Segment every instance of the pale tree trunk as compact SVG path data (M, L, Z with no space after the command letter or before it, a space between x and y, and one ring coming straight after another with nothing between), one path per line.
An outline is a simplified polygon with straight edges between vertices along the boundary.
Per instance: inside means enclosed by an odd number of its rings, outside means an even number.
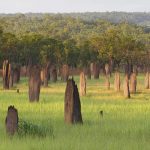
M138 74L138 70L137 66L133 66L133 74L134 72L137 76Z
M110 68L109 64L105 64L105 70L106 76L109 76L110 78Z
M40 68L37 66L33 66L33 68L32 66L30 70L29 73L30 71L29 78L29 98L30 102L39 101L40 91L41 81L40 72Z
M81 110L81 106L79 94L77 86L74 81L73 79L69 79L67 82L66 90L65 93L64 108L64 117L65 123L70 124L79 123L83 123L82 118Z
M85 74L86 73L82 72L80 74L80 94L81 96L85 96L86 94L86 79Z
M3 65L3 88L5 89L9 89L9 61L8 60L4 60Z
M9 64L9 88L12 88L13 86L13 68L11 64Z
M150 83L149 79L150 81L150 76L149 71L147 71L145 77L145 88L148 89L149 89L150 85L149 83Z
M42 68L40 73L41 81L41 85L45 84L44 83L44 70Z
M124 97L126 98L130 98L130 94L129 85L129 78L127 74L124 79L124 87L123 85L124 89Z
M62 66L62 79L65 83L68 79L69 77L69 66L66 64Z
M120 73L119 72L115 72L114 83L114 88L116 92L119 92L120 90L120 84L121 86L120 77Z
M137 82L136 73L132 73L130 77L130 92L134 94L136 93Z

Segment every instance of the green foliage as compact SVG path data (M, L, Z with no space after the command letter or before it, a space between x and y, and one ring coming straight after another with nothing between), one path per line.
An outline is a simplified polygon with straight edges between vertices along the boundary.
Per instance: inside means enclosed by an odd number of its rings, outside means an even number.
M41 41L41 45L40 52L41 62L42 64L46 64L47 61L49 61L53 63L58 64L62 62L62 56L64 52L64 47L62 43L62 42L59 41L54 39L48 38L43 38Z
M79 59L79 64L81 67L85 67L89 65L90 65L90 63L95 59L93 58L95 53L94 52L92 49L90 42L87 40L85 41L81 41L79 46L78 46L80 50Z
M4 33L2 36L2 42L1 51L3 59L3 60L7 59L11 62L14 62L18 57L18 41L15 35L10 33Z
M44 65L48 62L51 62L57 66L64 64L75 67L77 66L84 67L88 65L92 62L101 62L102 64L107 63L112 59L118 66L121 63L129 63L136 64L144 63L145 65L149 65L148 61L143 61L148 59L147 54L149 53L150 43L150 34L144 32L144 28L133 24L128 24L126 20L123 20L124 22L116 24L111 23L105 20L100 20L98 16L99 13L87 13L83 14L60 14L56 15L52 14L27 14L5 15L0 16L0 21L2 28L0 28L0 59L1 63L4 59L8 59L14 63L19 63L23 65ZM102 19L103 19L107 16L119 15L115 13L110 13L106 14L104 13ZM88 14L89 16L89 20L85 19ZM94 19L90 19L91 16ZM80 18L75 18L78 16Z
M130 25L125 23L109 27L106 31L99 36L96 36L91 39L91 42L95 51L97 51L99 55L98 55L100 60L106 63L107 62L109 62L110 58L114 60L117 64L129 62L128 63L136 64L139 62L139 58L140 58L142 54L146 53L146 49L145 43L141 38L143 34L143 33L142 29L136 26Z
M71 66L77 66L78 62L79 52L79 50L76 45L76 41L72 39L69 39L65 41L64 44L64 61L63 62Z
M23 58L21 59L25 60L26 63L31 65L40 64L40 54L41 42L42 36L38 34L28 34L23 36L22 36L21 40L22 48L22 56Z

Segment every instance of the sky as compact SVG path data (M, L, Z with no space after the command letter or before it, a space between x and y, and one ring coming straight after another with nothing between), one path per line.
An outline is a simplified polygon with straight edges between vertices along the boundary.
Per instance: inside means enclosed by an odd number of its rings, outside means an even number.
M150 12L150 0L0 0L0 13L23 13L34 12L32 13L47 12L59 13L66 12L97 12L116 11L136 12Z

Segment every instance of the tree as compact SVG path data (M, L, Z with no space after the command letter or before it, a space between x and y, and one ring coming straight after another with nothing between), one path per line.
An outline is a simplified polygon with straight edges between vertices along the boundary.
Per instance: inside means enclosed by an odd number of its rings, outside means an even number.
M34 101L39 101L40 89L41 82L40 73L40 69L41 59L40 55L41 43L42 36L37 34L32 34L30 35L26 35L22 37L21 41L23 45L22 47L23 57L23 61L24 59L27 64L29 69L29 99L31 102Z
M4 89L8 89L12 87L13 85L14 68L16 63L18 62L19 53L18 50L19 52L18 45L18 40L15 36L15 35L9 33L5 33L2 35L2 39L1 54L4 62L3 65L3 87Z
M48 38L43 38L41 41L41 46L40 53L41 59L41 63L43 67L44 85L44 86L48 86L48 78L50 70L53 70L53 74L52 72L51 75L54 75L54 71L54 67L56 67L60 65L62 61L63 50L63 46L62 42L59 41L54 39ZM55 75L57 76L57 71L55 71L56 74Z
M79 64L78 66L82 68L83 68L84 73L86 73L89 80L90 78L91 80L91 72L90 65L92 62L92 56L93 52L92 51L90 42L87 40L83 40L85 41L81 41L79 46L78 46L80 50L79 59Z

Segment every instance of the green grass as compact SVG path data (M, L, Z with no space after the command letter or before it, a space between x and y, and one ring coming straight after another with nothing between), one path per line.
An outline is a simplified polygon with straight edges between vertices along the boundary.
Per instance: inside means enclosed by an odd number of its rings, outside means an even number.
M27 79L23 78L20 84L15 85L14 89L5 92L2 88L2 79L0 79L0 146L0 150L63 150L137 150L150 150L150 90L145 90L143 85L144 81L144 75L138 75L138 91L136 95L131 95L131 99L124 99L122 90L119 94L113 91L113 77L111 80L111 89L107 91L104 85L104 78L102 77L98 80L92 80L87 82L87 96L81 98L83 125L66 125L64 122L64 95L66 83L59 81L56 83L50 83L48 88L41 88L40 103L29 103L28 96L28 92ZM18 109L19 119L24 121L22 129L26 128L26 124L31 126L27 134L20 135L16 135L12 138L8 137L5 132L5 121L8 105L14 105ZM104 118L100 117L99 113L100 109L104 111ZM16 93L16 88L20 88L20 94ZM79 83L79 78L75 76L76 83ZM42 132L45 136L40 136Z

